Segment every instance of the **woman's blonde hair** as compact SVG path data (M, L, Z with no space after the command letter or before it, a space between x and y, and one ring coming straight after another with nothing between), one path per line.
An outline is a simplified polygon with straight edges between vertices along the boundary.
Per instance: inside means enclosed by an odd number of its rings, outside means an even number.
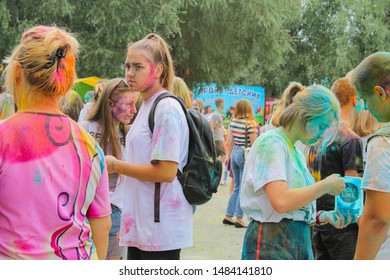
M15 47L11 55L4 61L8 64L5 70L5 78L6 90L15 96L15 91L19 85L15 78L16 66L20 67L29 87L34 90L34 93L40 93L40 96L34 96L29 89L23 89L20 95L18 94L18 100L15 100L19 107L36 99L54 96L63 96L68 92L73 84L76 77L75 66L75 62L78 52L79 45L74 35L58 27L42 26L36 26L25 32L22 36L19 45Z
M201 99L197 99L195 100L196 104L196 109L201 113L203 113L203 109L204 109L203 105L203 101Z
M239 119L242 118L248 119L252 120L254 117L254 113L253 108L251 105L251 104L248 99L242 98L236 103L235 110L235 118Z
M173 94L181 98L184 102L187 109L193 108L192 107L191 100L188 87L187 86L183 79L182 79L179 77L175 76L173 79L172 83L173 87Z
M151 33L141 40L131 44L128 47L128 51L146 51L151 56L148 56L149 60L155 65L160 64L163 66L163 71L160 77L160 82L163 87L172 93L172 82L174 75L174 70L172 58L167 45L165 41L159 35Z
M362 110L362 112L355 117L353 121L352 128L353 130L358 136L363 137L371 134L383 126L383 123L378 122L374 116L367 110Z
M321 85L313 85L303 88L301 84L293 82L287 88L291 91L286 93L286 95L289 99L293 95L292 102L285 110L281 112L279 123L280 126L290 129L295 122L298 122L298 126L299 134L305 137L307 137L306 125L309 120L326 114L332 112L337 125L339 122L340 104L336 96L327 88ZM323 142L328 144L332 141L325 141ZM333 139L334 135L329 138Z
M282 95L277 105L275 110L272 114L271 118L271 122L274 127L279 127L279 123L281 115L281 114L293 101L293 99L296 93L304 89L303 85L297 82L291 82L288 87L284 90Z
M131 91L125 80L122 78L116 78L107 81L102 91L99 95L98 99L93 106L88 118L89 121L95 121L99 123L99 131L101 134L101 138L97 140L99 144L103 150L106 155L109 147L109 145L113 156L117 157L121 157L120 143L117 139L117 133L114 125L115 121L113 116L111 112L111 108L110 103L113 102L114 103L118 101L124 93L132 92ZM119 128L124 138L126 134L124 124L119 123Z
M81 111L84 105L84 104L81 97L76 91L71 90L60 99L59 106L62 112L67 115L71 118L76 122L77 122Z

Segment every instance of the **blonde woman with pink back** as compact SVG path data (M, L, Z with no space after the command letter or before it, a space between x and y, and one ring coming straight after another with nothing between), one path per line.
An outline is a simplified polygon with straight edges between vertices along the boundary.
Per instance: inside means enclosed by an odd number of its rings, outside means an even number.
M72 119L61 112L59 105L59 99L68 92L75 79L75 63L79 45L73 35L57 27L37 26L27 31L23 34L19 44L8 59L5 71L6 90L13 94L18 110L16 114L0 123L0 194L0 259L47 259L86 260L96 258L105 259L108 242L108 233L111 226L107 171L105 167L103 153L93 138Z

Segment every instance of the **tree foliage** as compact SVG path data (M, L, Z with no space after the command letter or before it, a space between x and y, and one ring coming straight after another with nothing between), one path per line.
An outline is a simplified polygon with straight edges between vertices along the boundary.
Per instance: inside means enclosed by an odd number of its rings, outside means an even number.
M181 69L188 69L187 82L215 82L219 84L226 84L236 82L250 84L265 85L261 75L265 71L275 71L283 61L285 54L291 50L291 39L287 29L284 24L294 13L294 7L299 6L299 1L221 1L205 1L187 8L187 15L181 23L181 28L184 45L184 49Z
M325 0L321 1L313 0L304 1L299 20L291 31L291 35L296 37L293 54L286 61L286 67L283 72L284 80L288 81L297 80L304 84L321 83L326 76L329 81L329 86L337 79L344 76L350 71L365 57L374 52L381 50L390 51L390 2L386 0Z
M79 77L96 76L110 78L124 75L124 61L128 44L154 32L165 38L171 49L177 75L183 77L190 87L197 82L214 82L220 85L235 84L258 85L265 87L267 95L278 96L290 81L298 81L304 84L319 83L327 76L330 85L337 78L343 76L355 66L367 55L378 50L389 50L390 28L390 2L386 0L295 0L291 1L279 0L249 0L245 1L227 0L102 0L98 1L86 0L0 0L0 59L6 57L16 45L23 31L36 24L55 25L64 27L76 34L81 46L77 69Z

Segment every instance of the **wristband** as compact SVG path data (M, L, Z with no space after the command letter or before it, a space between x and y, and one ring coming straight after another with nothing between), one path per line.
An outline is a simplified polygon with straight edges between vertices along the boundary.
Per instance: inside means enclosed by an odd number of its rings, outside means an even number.
M326 211L320 210L322 211L318 211L316 214L316 225L323 225L327 223L325 222L321 223L320 220L320 215Z

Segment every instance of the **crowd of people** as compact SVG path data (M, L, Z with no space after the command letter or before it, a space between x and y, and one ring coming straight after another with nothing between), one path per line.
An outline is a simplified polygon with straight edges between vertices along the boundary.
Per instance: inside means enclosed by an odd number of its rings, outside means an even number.
M126 53L124 77L100 80L84 101L72 88L76 75L75 64L80 46L74 35L58 27L36 26L24 32L19 43L7 59L4 74L5 89L0 98L0 259L41 259L180 260L181 249L193 246L193 218L197 208L188 203L176 175L188 162L189 129L185 115L178 99L163 98L155 108L154 129L149 128L149 113L155 100L163 93L169 92L180 98L188 110L195 109L201 112L210 125L217 155L222 160L224 170L221 184L226 184L229 175L231 184L223 225L246 229L242 251L242 260L349 259L390 259L390 52L377 52L367 57L344 77L336 80L330 89L320 85L304 86L297 82L291 82L282 94L278 106L267 125L261 129L255 120L252 104L243 97L224 114L225 102L223 98L215 98L215 110L195 97L182 78L175 76L172 58L167 44L163 38L153 33L129 45ZM345 191L345 176L361 179L361 186L364 191L364 203L361 216L335 208L335 197ZM246 214L249 224L243 222Z

